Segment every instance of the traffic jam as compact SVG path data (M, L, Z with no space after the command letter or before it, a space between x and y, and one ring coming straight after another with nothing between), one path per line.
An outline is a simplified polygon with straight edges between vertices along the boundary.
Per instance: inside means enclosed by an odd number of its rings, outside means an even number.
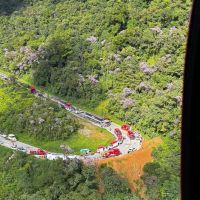
M121 145L123 145L124 140L127 138L130 140L135 140L135 139L139 140L139 144L141 145L142 141L142 139L139 133L137 132L132 131L129 125L125 124L120 127L122 128L115 128L114 130L114 134L116 138L110 145L106 147L102 146L99 146L96 151L96 152L101 154L102 158L107 158L121 155L122 153L118 147ZM66 102L61 102L62 106L62 107L71 112L76 114L76 116L86 119L98 126L106 128L106 129L111 126L111 122L109 119L105 119L92 114L87 112L82 111L73 106L72 105L70 102L64 103ZM134 144L128 148L127 154L134 151L137 150L138 146ZM80 153L88 155L94 154L94 152L92 152L88 149L82 149L81 148ZM126 138L122 133L122 131L125 131L126 133ZM60 103L60 102L61 101L57 102ZM108 129L109 131L111 130L109 129Z
M95 152L93 152L89 149L80 149L80 155L67 155L68 158L84 158L88 157L101 159L113 157L126 154L137 150L141 147L142 143L142 138L140 134L136 131L132 131L130 126L126 124L120 126L112 122L108 119L97 116L88 112L83 111L79 109L74 106L69 102L65 102L55 97L40 93L34 86L28 86L25 84L19 82L19 86L20 85L29 89L30 93L36 96L43 98L49 99L58 104L62 108L68 111L74 115L80 118L85 119L95 125L103 128L113 134L116 139L107 146L99 146ZM59 158L66 159L66 157L62 154L48 152L40 148L36 148L26 144L22 143L18 142L13 134L7 135L9 136L0 134L0 144L6 143L6 140L11 141L11 146L7 145L7 147L21 151L25 152L28 154L36 156L36 157L45 158L52 160ZM9 79L8 77L4 76L3 79ZM1 141L4 137L5 141ZM19 144L24 144L20 146Z
M127 137L131 139L129 140L139 139L141 145L142 139L138 133L136 132L131 131L129 126L127 125L122 125L120 130L119 128L115 128L114 132L117 139L112 142L109 146L99 146L96 151L97 152L93 152L89 149L81 149L80 152L80 156L76 155L67 155L68 158L80 158L83 156L89 156L90 158L96 154L96 157L101 158L101 159L106 158L118 156L122 154L119 148L118 149L119 145L123 144L125 138L122 134L122 130L127 132ZM31 147L31 146L24 148L23 146L25 145L20 145L20 142L17 142L17 140L14 134L11 134L7 135L3 134L1 136L10 141L12 145L11 146L12 149L16 149L18 150L34 156L42 158L46 158L52 160L59 158L65 159L65 158L64 154L52 153L47 151L40 148ZM127 154L134 151L138 149L137 148L131 146L128 150Z
M114 128L114 133L116 140L115 140L108 146L99 146L96 151L96 153L99 153L102 158L107 158L121 155L122 153L118 147L123 144L123 143L125 139L134 140L139 140L139 145L143 144L142 143L142 138L139 133L135 131L135 132L131 130L130 126L126 124L125 124L118 128ZM103 127L108 130L112 133L108 128L110 127L112 122L108 119L105 119L97 116L90 113L86 112L80 110L75 107L69 102L66 103L62 101L63 102L58 101L57 99L55 100L59 102L57 103L61 103L62 107L69 111L73 113L77 116L88 120L96 125ZM91 152L90 149L82 149L81 148L80 153L86 155L94 155L94 152ZM138 149L138 145L134 144L128 148L127 153L133 152L134 151ZM126 135L125 136L121 133L124 131Z
M117 138L117 139L112 142L108 147L101 146L97 148L97 153L104 153L101 155L105 158L107 158L121 155L120 149L118 147L124 142L125 138L122 134L122 132L119 128L115 128L114 132ZM131 131L129 126L127 125L122 125L121 129L125 131L127 131L127 138L129 138L131 140L139 139L139 143L141 144L142 143L142 139L138 133L136 132ZM133 151L137 150L137 146L135 145L129 147L127 153L133 152Z

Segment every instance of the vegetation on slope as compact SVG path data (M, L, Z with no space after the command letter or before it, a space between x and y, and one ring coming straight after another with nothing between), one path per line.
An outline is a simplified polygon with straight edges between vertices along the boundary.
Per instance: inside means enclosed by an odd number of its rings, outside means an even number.
M39 147L43 148L50 151L59 152L63 152L60 148L60 144L67 144L73 149L75 153L80 153L80 148L89 148L94 152L99 145L107 145L113 140L113 136L109 133L101 129L82 120L75 119L71 114L60 108L56 104L51 102L47 100L42 100L41 98L37 98L32 95L25 89L15 85L11 82L4 82L0 79L0 125L1 123L0 130L3 132L9 134L15 134L20 141Z
M52 92L65 97L81 98L94 108L105 99L109 100L102 109L111 114L132 124L143 133L150 135L168 134L179 129L174 121L180 119L180 108L182 84L183 65L189 10L188 1L141 1L136 0L131 2L121 1L98 1L94 0L88 1L46 1L34 1L33 5L29 5L27 0L27 6L7 17L1 15L0 20L2 25L0 30L1 34L2 47L0 51L0 60L3 69L12 71L16 75L22 76L28 73L32 73L35 84L44 87Z
M53 161L42 160L28 156L23 153L17 152L13 152L5 148L1 147L0 148L0 200L39 200L37 199L46 200L78 200L76 199L85 200L124 200L138 200L130 191L126 182L109 168L102 169L102 183L106 190L106 193L101 194L97 192L98 188L98 184L94 167L87 167L77 160L69 160L64 163L61 159ZM127 190L119 191L122 193L117 192L115 187L118 182L120 188ZM116 193L112 192L116 190Z
M157 149L153 151L153 155L155 159L155 161L151 163L146 164L144 168L144 174L142 177L143 181L147 188L147 196L151 199L175 200L180 200L180 175L181 171L180 166L180 144L175 141L166 138L164 144Z
M5 13L0 12L0 41L1 45L0 54L1 69L9 71L21 78L26 76L38 86L66 98L80 99L91 109L99 108L104 115L112 115L131 124L142 133L148 136L153 137L158 135L167 138L164 146L155 151L155 163L147 165L144 169L146 173L144 180L154 175L157 179L155 186L145 181L148 197L156 199L179 199L179 177L178 168L168 167L173 163L180 164L178 156L170 156L176 155L179 150L181 109L182 97L183 67L190 6L190 0L136 0L130 1L122 0L118 1L110 0L89 0L85 1L79 0L51 0L35 1L24 0L23 7L17 7ZM170 187L170 193L166 190Z
M124 157L117 157L106 159L101 160L98 162L98 166L105 165L105 164L113 169L122 177L126 179L131 187L132 191L137 191L141 194L144 190L145 189L140 187L143 186L143 185L140 179L142 175L144 175L143 169L146 164L153 161L155 159L152 155L152 150L162 143L162 141L159 136L148 140L144 140L141 148L137 151L128 154L123 156ZM143 189L142 192L138 190Z
M72 135L76 133L79 127L78 122L72 116L61 109L55 104L48 101L41 100L36 98L23 88L16 86L12 83L4 82L0 81L1 88L0 90L1 94L0 101L1 107L0 114L0 118L1 128L4 132L18 134L16 133L27 134L32 137L39 139L55 140L58 139L67 139Z

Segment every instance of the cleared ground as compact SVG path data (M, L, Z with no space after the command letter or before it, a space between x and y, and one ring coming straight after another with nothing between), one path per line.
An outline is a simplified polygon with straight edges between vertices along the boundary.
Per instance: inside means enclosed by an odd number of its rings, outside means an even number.
M100 160L97 165L106 164L111 167L119 174L123 177L128 180L128 182L133 190L139 189L138 188L137 181L143 173L143 168L146 163L153 161L153 157L152 157L151 153L154 147L155 147L162 143L162 140L158 137L155 138L150 140L148 140L144 141L142 146L141 149L135 152L125 155L121 157L109 158L110 159Z

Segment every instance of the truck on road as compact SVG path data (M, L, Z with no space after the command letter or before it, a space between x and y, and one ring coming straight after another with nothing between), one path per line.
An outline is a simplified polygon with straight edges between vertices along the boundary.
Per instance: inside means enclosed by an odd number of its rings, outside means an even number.
M7 138L8 139L12 141L12 142L16 142L17 140L14 134L9 134Z
M107 158L117 156L121 154L120 150L117 148L110 150L103 155L103 157Z
M42 155L46 156L47 152L41 149L36 149L38 150L31 150L30 149L29 154L34 155Z

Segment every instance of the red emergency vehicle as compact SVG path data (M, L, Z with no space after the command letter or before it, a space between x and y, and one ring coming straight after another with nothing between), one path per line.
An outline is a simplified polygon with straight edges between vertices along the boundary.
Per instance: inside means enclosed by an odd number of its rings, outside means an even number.
M106 153L102 156L106 158L117 156L121 154L120 150L117 148L110 150Z
M126 131L130 130L130 129L129 125L125 124L121 126L121 129Z
M36 149L38 150L30 150L30 152L28 152L32 155L46 155L47 153L47 152L41 149Z
M30 86L30 92L33 94L37 93L36 92L36 88L34 86Z
M115 128L114 132L118 137L118 135L122 135L122 133L120 129L119 128Z
M127 135L130 139L134 139L135 137L135 133L134 132L129 130L127 133Z

